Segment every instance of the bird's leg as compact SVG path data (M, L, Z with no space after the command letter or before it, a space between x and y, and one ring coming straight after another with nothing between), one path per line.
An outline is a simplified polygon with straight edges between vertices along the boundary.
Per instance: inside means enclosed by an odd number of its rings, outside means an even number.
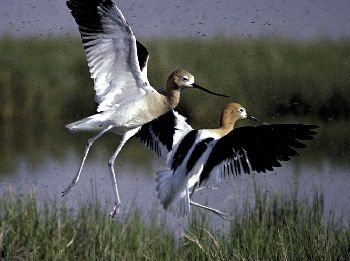
M196 192L197 192L204 189L211 189L215 190L219 188L214 184L212 184L210 185L198 187L198 185L195 191Z
M113 209L110 213L110 216L113 218L119 211L121 204L118 187L115 173L114 168L114 163L116 158L123 146L127 141L129 139L133 136L139 131L140 127L138 127L138 128L127 131L123 136L121 141L118 147L110 159L108 163L110 170L110 171L112 178L115 196L115 201Z
M222 218L229 221L232 220L232 215L228 214L216 209L205 206L191 200L190 199L190 204L194 206L196 206L207 210L212 212L216 214Z
M104 129L95 136L89 139L86 145L84 155L81 164L77 173L74 177L72 181L62 192L62 197L66 195L71 190L74 185L76 185L79 179L84 163L87 157L89 151L91 147L95 140L96 140L113 127L112 125L111 125Z
M193 187L192 186L192 190L189 197L191 198L194 192L197 191L198 183L199 182L195 183Z
M192 188L191 194L190 195L190 199L194 193L195 192L197 192L204 189L217 189L217 188L214 184L212 185L205 186L199 187L199 183L197 182Z

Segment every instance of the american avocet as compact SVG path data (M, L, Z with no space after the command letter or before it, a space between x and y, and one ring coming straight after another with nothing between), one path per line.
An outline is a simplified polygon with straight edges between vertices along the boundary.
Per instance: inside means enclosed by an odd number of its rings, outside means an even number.
M236 103L230 103L222 110L220 128L212 129L193 130L182 118L178 120L179 124L175 127L174 132L179 137L169 138L172 133L169 129L165 132L154 131L166 121L173 122L169 127L175 126L175 120L169 120L165 115L145 125L140 132L144 131L143 136L148 139L138 137L157 152L160 143L166 156L168 152L168 169L157 172L157 186L158 196L164 208L172 210L183 216L189 213L191 205L203 208L213 212L228 220L229 215L216 209L205 206L191 200L191 196L195 189L205 182L209 184L218 182L222 177L244 173L272 171L274 167L281 167L280 161L287 161L298 153L293 149L306 147L300 140L311 140L316 133L312 130L318 127L314 125L292 124L267 124L247 114L245 108ZM252 119L264 125L234 128L236 121L245 118ZM171 111L166 114L167 116L180 117ZM148 130L153 135L146 135ZM156 125L153 130L152 124ZM169 143L173 146L171 150Z
M143 124L149 122L176 107L179 101L181 90L188 88L197 88L216 95L225 96L210 91L196 84L193 75L183 70L176 70L168 77L165 90L158 90L150 86L147 76L148 51L142 44L138 42L120 10L115 6L111 0L71 0L66 2L78 25L90 70L91 76L94 80L94 85L98 106L96 114L66 126L71 132L82 131L98 131L97 135L88 140L80 167L73 180L68 187L63 190L62 196L66 195L77 182L90 148L94 141L109 131L122 135L122 139L117 149L108 162L112 176L115 195L115 205L110 215L114 216L117 212L120 205L120 199L114 169L114 163L117 156L122 147L129 138L135 135Z

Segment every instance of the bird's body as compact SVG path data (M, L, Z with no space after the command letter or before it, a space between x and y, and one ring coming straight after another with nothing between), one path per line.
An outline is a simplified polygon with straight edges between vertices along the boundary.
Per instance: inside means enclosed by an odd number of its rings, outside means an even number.
M98 113L79 121L67 125L66 127L71 131L101 131L111 124L115 127L111 130L117 134L122 135L129 130L137 128L145 124L162 115L171 109L176 107L179 101L180 96L179 94L177 100L171 104L168 100L168 96L162 94L155 90L151 90L150 92L142 96L138 99L128 102L120 106L113 107L105 111Z
M216 183L226 176L238 175L244 173L272 171L274 167L281 167L280 161L289 160L298 153L293 148L302 148L306 146L299 141L313 139L315 125L291 124L266 124L247 114L245 109L237 103L229 103L224 109L221 115L220 127L216 129L193 130L189 125L184 131L178 130L182 135L173 145L168 157L168 168L157 172L157 186L158 196L164 208L169 209L182 216L188 214L190 210L190 204L210 210L224 218L228 215L218 210L204 206L192 201L190 197L197 185ZM249 117L264 125L234 128L236 121Z
M94 88L96 92L95 100L98 104L97 113L84 119L71 123L66 126L71 132L84 131L95 131L99 133L88 141L80 167L71 184L62 192L63 196L68 193L78 180L89 150L93 143L106 132L110 131L123 136L117 149L109 161L110 170L112 175L115 193L115 206L110 215L114 216L117 212L120 205L120 201L114 169L114 164L116 157L127 140L136 134L143 125L161 116L178 105L181 91L187 88L197 88L216 95L224 96L207 90L194 83L194 76L185 70L179 69L170 74L167 80L165 90L159 90L152 87L147 78L147 64L149 56L147 50L141 43L137 41L130 27L121 12L111 0L68 0L67 4L79 28L91 75L94 80Z
M200 174L203 168L203 164L207 159L209 155L210 149L206 149L208 144L215 139L220 139L219 135L212 131L206 130L192 130L185 135L176 148L171 152L172 154L168 164L171 168L157 172L157 185L158 197L165 209L170 209L175 213L177 213L182 216L189 213L190 200L189 189L193 187L200 179Z

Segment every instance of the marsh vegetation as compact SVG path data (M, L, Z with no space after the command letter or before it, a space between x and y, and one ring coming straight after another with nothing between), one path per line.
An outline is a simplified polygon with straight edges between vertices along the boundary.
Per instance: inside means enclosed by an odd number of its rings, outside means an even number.
M345 260L350 258L350 233L348 220L341 222L325 209L322 195L316 194L308 200L279 196L269 198L265 192L256 191L254 203L245 202L243 210L237 213L233 221L222 230L213 230L208 224L207 217L195 215L190 218L188 229L177 238L164 221L156 217L149 222L144 221L141 212L131 212L123 219L111 222L100 202L82 204L74 213L66 206L45 198L38 198L33 194L28 198L16 192L3 193L0 202L0 257L6 259L131 259L174 260L201 259L230 260L234 259ZM317 137L303 153L299 163L305 166L321 166L325 162L344 168L344 173L349 171L350 141L348 137L350 126L350 40L320 40L300 42L280 39L235 39L219 38L204 41L196 39L146 39L142 41L152 55L149 64L149 79L152 84L163 86L168 73L179 67L192 71L200 84L214 91L228 94L232 98L226 99L206 96L193 90L183 95L179 110L188 117L190 123L197 128L215 127L223 105L229 101L236 101L245 106L250 113L267 122L311 123L321 125ZM80 153L88 134L70 135L63 126L95 112L93 85L79 38L40 39L3 37L0 41L0 163L0 177L12 176L21 161L27 161L34 165L41 165L48 155L56 159L65 159L72 149ZM133 167L150 164L152 155L138 145L125 150L124 159L140 159L132 162ZM109 155L116 149L103 142ZM50 167L46 175L54 173ZM5 186L1 183L2 192Z

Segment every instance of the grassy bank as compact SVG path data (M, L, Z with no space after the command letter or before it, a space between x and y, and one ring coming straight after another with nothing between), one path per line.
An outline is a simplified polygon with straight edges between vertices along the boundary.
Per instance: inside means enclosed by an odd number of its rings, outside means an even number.
M223 38L203 41L197 39L143 40L151 55L149 63L149 78L154 85L163 85L168 74L176 68L185 68L194 73L198 82L211 89L231 95L231 100L238 101L245 105L251 113L267 118L289 115L305 115L326 119L341 119L350 117L350 41L317 40L309 42L296 42L278 39L228 39ZM0 98L1 105L0 120L22 119L31 122L37 119L49 126L62 119L76 120L94 111L94 93L80 39L74 38L42 39L16 39L9 37L0 39L0 86L2 94ZM200 94L196 91L187 91L182 103L182 110L187 111L187 115L201 122L216 119L216 115L228 100ZM195 99L196 107L192 106ZM198 99L199 94L202 98Z
M312 142L313 160L321 162L325 154L335 161L343 161L350 150L350 139L344 139L349 131L350 103L350 40L333 41L329 40L318 40L307 42L301 42L278 39L230 39L221 38L209 40L189 39L166 39L141 40L148 48L151 55L149 62L149 77L152 84L163 85L168 74L176 68L184 68L194 73L198 83L215 91L232 95L229 99L202 94L195 90L185 90L179 108L194 128L213 128L217 126L219 115L224 104L230 101L237 101L244 105L249 113L267 122L273 123L290 122L320 124L318 139ZM0 126L0 152L3 162L0 168L7 171L13 167L13 159L20 150L34 163L39 162L48 151L58 158L62 158L66 153L66 146L57 140L72 138L66 144L73 144L77 150L81 150L82 145L89 136L71 135L64 129L64 125L89 115L95 112L93 84L89 73L80 39L76 38L36 39L3 37L0 41ZM113 135L111 143L117 144L118 140Z
M9 260L16 260L20 259L29 260L89 260L93 259L106 260L207 260L348 260L350 256L350 228L338 225L334 222L331 214L326 220L322 219L323 213L323 201L321 196L315 196L312 202L298 202L292 199L268 199L266 195L258 193L253 207L246 206L242 213L237 214L225 232L214 231L209 228L205 219L193 217L187 230L177 240L172 232L167 229L165 225L156 225L156 219L146 225L141 216L135 212L122 220L110 221L104 210L95 205L88 205L82 206L76 215L71 214L66 207L59 207L55 204L51 203L39 210L34 196L22 199L10 193L0 200L0 257Z

